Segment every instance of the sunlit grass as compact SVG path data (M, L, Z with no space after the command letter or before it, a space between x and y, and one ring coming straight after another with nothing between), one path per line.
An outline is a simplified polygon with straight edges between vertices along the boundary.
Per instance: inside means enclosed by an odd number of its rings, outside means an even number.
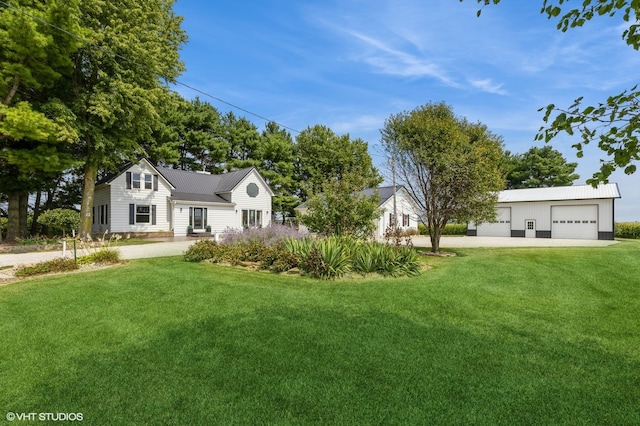
M640 242L625 241L615 246L602 248L465 249L457 251L458 257L424 259L434 267L416 278L347 280L332 282L205 264L184 263L180 258L138 260L106 270L30 280L0 287L0 412L83 412L83 424L505 424L639 424L640 391L640 284Z

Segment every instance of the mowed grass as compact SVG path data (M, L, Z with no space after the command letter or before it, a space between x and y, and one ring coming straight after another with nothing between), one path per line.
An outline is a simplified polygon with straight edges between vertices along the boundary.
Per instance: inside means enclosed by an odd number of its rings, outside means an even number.
M0 413L83 413L83 424L492 424L640 424L640 242L624 241L612 247L595 248L467 249L452 258L426 258L434 267L416 278L387 279L381 278L327 282L292 276L255 272L215 265L183 263L180 258L138 260L111 269L23 281L0 288Z

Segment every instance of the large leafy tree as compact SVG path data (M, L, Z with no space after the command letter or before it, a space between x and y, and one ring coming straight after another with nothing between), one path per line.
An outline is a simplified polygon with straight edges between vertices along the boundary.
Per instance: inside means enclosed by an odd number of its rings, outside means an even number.
M250 167L258 166L260 162L259 157L260 134L256 126L244 117L237 118L233 112L229 112L222 117L223 132L224 137L229 146L229 152L226 167L229 170L235 170Z
M548 125L541 127L536 140L550 141L560 134L579 135L580 141L572 146L577 150L578 157L582 157L584 145L596 143L606 156L601 161L601 168L587 181L594 185L600 182L606 182L612 173L621 167L627 175L636 172L636 164L640 157L640 89L637 84L621 93L612 95L595 105L583 105L583 97L579 97L569 107L561 107L551 104L544 108L544 121ZM640 0L583 0L578 7L565 6L569 0L542 0L541 13L545 14L551 19L557 20L557 28L564 32L572 28L582 27L595 18L622 16L625 24L620 26L622 38L628 45L637 51L640 47ZM480 5L498 4L501 0L476 0Z
M221 172L226 161L230 145L223 139L223 129L220 114L210 103L202 101L198 98L191 100L184 99L177 93L172 93L165 104L160 107L160 118L149 142L145 146L149 159L156 164L172 165L183 170L204 170L214 173Z
M293 140L289 133L274 122L268 122L262 132L259 145L256 151L257 156L260 162L257 167L274 193L272 201L272 208L275 216L284 223L287 217L291 217L295 215L293 210L299 202L296 196L299 186L299 182L295 176L295 152Z
M74 117L67 107L56 98L52 88L62 77L70 72L72 64L69 56L78 46L77 40L70 40L56 28L77 29L78 13L78 1L54 1L47 2L18 1L0 5L0 118L0 191L8 195L8 240L26 235L28 192L38 190L75 162L68 145L77 140L78 136L73 125Z
M159 118L158 107L169 97L166 83L174 80L184 68L179 58L179 49L187 38L180 26L182 19L172 11L173 0L149 0L142 2L131 0L85 0L80 3L83 45L72 57L74 65L73 73L58 90L71 95L68 100L76 114L82 143L79 155L85 160L84 171L83 197L81 207L80 235L85 239L91 232L91 211L98 169L115 167L125 158L132 158L142 153L141 141L148 140Z
M329 179L340 180L349 173L355 173L362 177L359 190L369 187L376 187L381 183L382 179L378 171L374 166L368 151L368 144L361 139L351 139L348 134L339 136L326 126L316 125L302 131L296 138L297 166L297 175L301 182L300 198L304 201L312 194L317 194L323 191L323 187Z
M430 103L410 111L392 115L385 122L385 126L381 131L383 145L391 162L397 171L397 178L415 199L422 213L420 218L429 230L432 252L438 252L443 229L449 221L485 221L494 218L498 191L505 187L501 168L503 157L501 138L493 134L481 123L469 123L466 119L457 117L446 103Z
M507 167L506 188L510 189L564 186L572 185L574 181L578 179L579 175L575 173L578 164L574 162L567 162L562 153L554 149L550 146L533 147L523 154L517 154L505 153L507 160Z

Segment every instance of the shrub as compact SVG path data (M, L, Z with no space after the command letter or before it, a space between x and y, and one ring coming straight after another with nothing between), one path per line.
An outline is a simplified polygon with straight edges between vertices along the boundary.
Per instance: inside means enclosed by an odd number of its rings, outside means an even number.
M269 270L273 272L285 272L297 267L299 263L299 257L294 253L287 249L283 242L268 247L261 261L261 268Z
M58 258L49 261L37 263L38 264L18 268L14 274L18 277L25 277L56 272L64 272L78 269L78 264L73 259L67 258Z
M323 279L334 279L343 276L351 270L351 264L349 254L349 241L338 237L332 237L319 240L311 241L311 246L305 256L301 256L300 264L299 266L302 271L312 276Z
M446 225L445 226L442 235L466 235L467 228L467 224L463 223L451 223ZM419 223L418 226L418 231L419 235L429 235L428 229L426 225Z
M355 253L354 252L351 258L352 266L353 271L362 274L363 276L369 273L373 273L377 272L379 267L378 254L379 249L385 245L369 243L371 244L362 244Z
M21 246L44 245L50 245L59 244L60 240L57 238L50 238L43 236L34 236L36 237L22 238L17 238L16 240L18 245Z
M57 209L48 210L42 213L38 218L38 223L42 225L62 231L63 235L67 232L78 229L80 224L80 214L76 210L56 208Z
M276 244L287 239L301 239L307 236L290 226L277 224L272 224L263 228L249 228L242 230L227 228L222 236L222 243L227 244L237 244L255 241L260 241L269 246Z
M213 259L220 256L220 246L215 241L211 240L200 240L195 243L188 248L184 255L184 260L188 262L199 262L205 260Z
M102 248L91 254L78 258L78 264L88 264L92 263L101 264L115 264L120 262L120 253L117 249L107 248Z
M230 259L233 263L237 263L238 261L245 262L260 262L269 254L268 246L263 241L257 240L242 242L235 245L236 249L232 251L234 258Z
M615 238L623 238L636 239L640 238L640 222L615 222Z

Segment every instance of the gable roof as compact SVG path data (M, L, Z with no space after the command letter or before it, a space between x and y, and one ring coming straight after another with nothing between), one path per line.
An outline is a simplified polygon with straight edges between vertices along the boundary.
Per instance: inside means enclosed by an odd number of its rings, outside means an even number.
M621 198L618 186L615 182L608 184L600 184L595 188L590 185L583 185L556 187L518 189L499 191L498 198L498 202L502 203L513 202L552 201L573 200L606 199Z
M222 194L232 192L242 181L247 176L256 168L254 167L245 168L239 170L215 175L209 173L188 171L157 166L153 166L149 161L143 159L139 162L144 162L166 180L170 185L172 190L171 195L174 200L233 204L219 195ZM107 175L98 181L96 185L110 183L118 176L127 171L134 163L130 162L119 168L118 172ZM258 172L258 174L268 191L273 195L272 191Z

